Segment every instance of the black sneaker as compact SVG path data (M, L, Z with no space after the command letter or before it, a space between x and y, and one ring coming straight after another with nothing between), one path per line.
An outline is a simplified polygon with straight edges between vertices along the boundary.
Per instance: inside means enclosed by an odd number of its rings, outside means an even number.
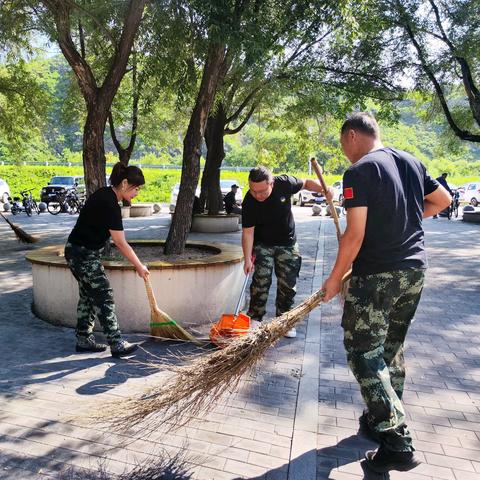
M138 344L133 344L121 339L110 345L111 355L114 357L121 357L126 356L134 352L138 348Z
M107 348L107 344L97 343L93 335L86 336L88 337L78 335L77 337L76 352L104 352Z
M401 452L391 451L383 447L378 448L380 449L368 451L365 453L366 464L370 470L380 474L386 473L391 470L406 472L418 466L421 462L415 456L413 452Z
M359 418L359 433L370 440L375 442L380 443L380 438L379 433L370 427L368 420L368 410L364 408L363 414Z

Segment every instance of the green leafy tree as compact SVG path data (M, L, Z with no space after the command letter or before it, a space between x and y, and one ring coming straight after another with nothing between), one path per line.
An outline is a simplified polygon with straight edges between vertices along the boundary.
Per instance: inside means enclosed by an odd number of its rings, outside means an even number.
M0 138L5 152L4 156L14 157L18 161L25 155L27 144L43 142L42 133L42 127L46 122L48 107L52 100L50 79L48 73L40 63L28 62L21 58L9 58L7 62L0 65Z
M111 105L127 68L128 61L136 33L140 24L145 6L147 0L131 0L123 2L91 2L51 0L44 0L40 2L4 0L0 7L0 23L7 26L8 37L13 42L26 42L30 36L29 32L36 30L56 42L75 76L82 96L85 102L86 116L83 132L83 160L87 190L89 194L105 184L105 168L104 131ZM86 41L91 31L101 32L101 40L95 47L94 53L96 58L109 59L102 62L91 62L87 56Z
M401 55L408 60L406 73L415 80L415 88L431 98L431 108L427 120L436 120L440 115L456 137L472 142L480 142L480 93L478 83L478 75L480 67L480 31L478 27L480 19L480 10L477 2L469 0L390 0L378 2L379 24L385 27L384 34L391 37L396 36L402 44L401 49L384 53L392 58L397 58ZM413 49L415 56L408 56L408 48Z

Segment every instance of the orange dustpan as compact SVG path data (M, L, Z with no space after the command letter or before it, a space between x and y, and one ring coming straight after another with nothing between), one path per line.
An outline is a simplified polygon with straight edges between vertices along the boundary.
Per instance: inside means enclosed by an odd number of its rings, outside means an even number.
M246 288L249 278L249 274L246 274L238 302L234 314L223 314L218 322L212 326L209 337L210 337L211 342L221 348L227 346L230 341L239 336L245 335L248 333L250 326L250 317L242 313L239 313Z

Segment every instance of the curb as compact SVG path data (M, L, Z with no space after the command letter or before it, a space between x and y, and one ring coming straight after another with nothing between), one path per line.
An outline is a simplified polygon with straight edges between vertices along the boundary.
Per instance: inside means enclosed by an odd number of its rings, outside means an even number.
M304 352L294 424L289 464L288 480L316 480L318 406L319 372L320 342L321 308L318 308L311 312L308 318ZM311 293L321 287L323 272L324 242L325 222L322 221L320 225L317 247L314 273L312 281Z

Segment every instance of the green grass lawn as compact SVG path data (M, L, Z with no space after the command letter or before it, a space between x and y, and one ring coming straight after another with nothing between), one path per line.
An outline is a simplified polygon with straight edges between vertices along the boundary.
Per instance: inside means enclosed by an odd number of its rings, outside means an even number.
M56 175L83 175L83 167L51 166L0 166L0 178L4 179L9 185L11 190L12 195L18 195L21 190L34 188L33 195L38 200L40 196L40 191L42 187L46 186L52 177ZM143 168L146 184L135 201L142 202L157 202L168 203L170 199L170 193L174 185L180 182L181 170L168 170L148 168ZM231 179L237 181L245 192L248 187L248 171L221 171L221 179ZM326 181L330 184L342 176L330 176L326 175ZM302 178L310 176L301 172L291 173Z
M7 181L10 187L12 195L18 195L21 190L33 188L34 198L39 199L41 188L45 186L54 175L83 175L83 167L51 166L10 166L0 166L0 177ZM145 176L146 184L135 201L142 202L156 202L169 203L170 193L173 186L180 181L181 170L169 170L145 168L143 170ZM221 179L231 179L237 181L245 192L248 187L248 171L221 171ZM459 186L471 181L478 180L478 177L470 176L448 176L448 181ZM330 185L341 178L341 175L325 175L325 181ZM304 172L288 172L301 178L315 177Z

